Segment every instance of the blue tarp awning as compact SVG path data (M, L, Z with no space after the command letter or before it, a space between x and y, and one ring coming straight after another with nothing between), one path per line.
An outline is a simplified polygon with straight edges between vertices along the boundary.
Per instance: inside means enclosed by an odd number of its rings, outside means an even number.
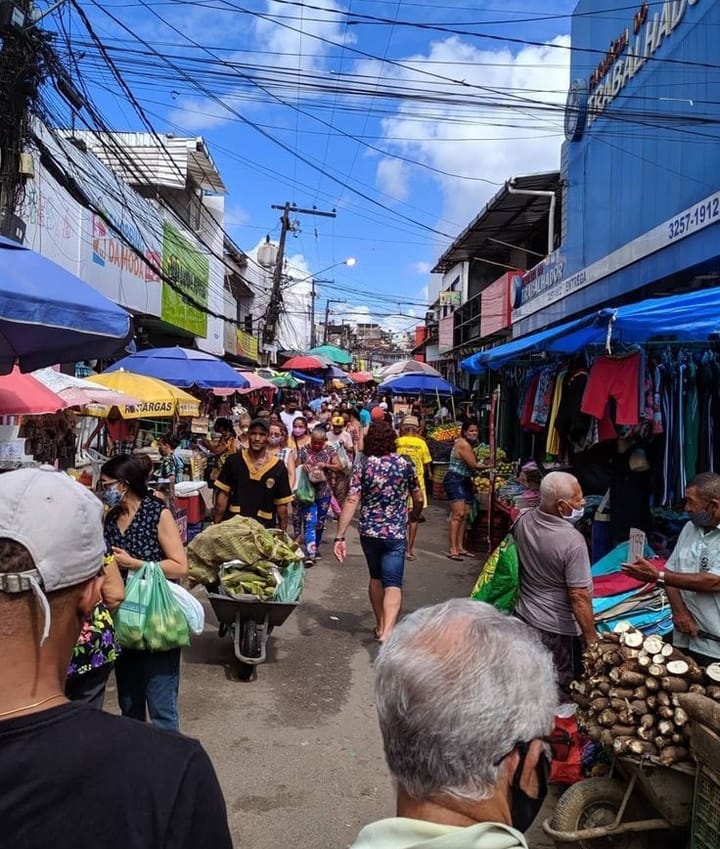
M520 338L494 348L471 355L460 363L461 368L473 374L481 374L489 370L495 370L530 354L545 352L560 354L574 354L589 345L606 344L609 326L611 341L629 344L642 344L656 340L666 342L702 342L720 336L720 286L666 297L659 297L616 308L604 308L589 315Z
M292 376L301 381L320 385L325 382L323 378L319 378L311 375L293 370L291 372Z
M607 330L607 322L611 312L603 310L575 320L525 336L494 348L471 355L460 363L462 369L474 374L481 374L489 370L495 370L523 357L534 353L549 352L564 354L571 354L590 344L605 341Z

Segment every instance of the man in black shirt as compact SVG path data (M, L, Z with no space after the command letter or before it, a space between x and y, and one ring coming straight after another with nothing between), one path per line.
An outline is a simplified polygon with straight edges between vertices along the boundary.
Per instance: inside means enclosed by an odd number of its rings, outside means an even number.
M288 506L293 499L287 469L283 461L267 451L269 421L256 418L250 425L248 432L248 448L229 457L215 483L216 493L214 522L219 523L235 515L249 516L269 528L276 525L285 531L288 523Z
M25 849L73 849L88 844L117 849L232 849L224 801L210 759L197 741L121 717L112 716L82 703L68 702L64 694L65 671L83 622L99 597L105 548L101 521L102 505L92 493L62 473L35 469L10 472L0 476L0 845Z

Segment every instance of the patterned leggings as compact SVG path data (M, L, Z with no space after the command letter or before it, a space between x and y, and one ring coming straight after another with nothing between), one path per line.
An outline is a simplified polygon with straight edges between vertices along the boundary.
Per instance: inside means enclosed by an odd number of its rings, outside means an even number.
M293 502L293 523L294 533L296 538L303 534L306 556L310 559L316 559L318 547L321 541L330 504L331 494L330 487L326 487L325 493L317 498L311 505L301 505L297 501Z

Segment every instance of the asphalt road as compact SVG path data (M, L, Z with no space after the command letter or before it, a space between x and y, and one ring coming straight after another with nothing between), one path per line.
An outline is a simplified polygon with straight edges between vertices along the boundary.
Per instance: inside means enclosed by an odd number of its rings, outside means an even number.
M393 788L386 770L374 708L372 663L378 648L372 637L373 620L367 597L367 570L354 529L348 533L349 558L339 566L330 553L335 524L330 521L326 535L329 541L322 546L323 559L308 573L302 605L269 637L267 662L259 667L255 681L239 682L230 638L218 638L217 623L208 605L206 629L184 653L179 697L182 732L201 740L213 760L225 797L236 848L271 849L290 844L299 849L345 849L365 823L394 814ZM446 508L440 503L426 510L427 522L420 527L416 552L419 559L406 565L405 611L469 593L481 565L479 558L457 563L446 558L447 540ZM552 847L536 827L529 835L532 849ZM112 683L108 690L107 707L114 710L115 695Z

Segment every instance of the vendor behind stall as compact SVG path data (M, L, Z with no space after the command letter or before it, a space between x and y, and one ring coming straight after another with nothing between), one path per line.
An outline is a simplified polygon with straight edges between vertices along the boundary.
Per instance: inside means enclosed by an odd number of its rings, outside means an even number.
M180 483L183 479L184 469L184 463L175 452L178 445L177 439L170 433L160 437L158 441L158 446L161 457L157 472L157 477L161 480L167 480L172 484Z
M100 421L83 446L86 450L91 446L92 442L104 427L105 433L105 454L109 457L127 454L131 454L135 444L138 428L138 420L124 420L117 407L113 406L110 410L106 419Z

